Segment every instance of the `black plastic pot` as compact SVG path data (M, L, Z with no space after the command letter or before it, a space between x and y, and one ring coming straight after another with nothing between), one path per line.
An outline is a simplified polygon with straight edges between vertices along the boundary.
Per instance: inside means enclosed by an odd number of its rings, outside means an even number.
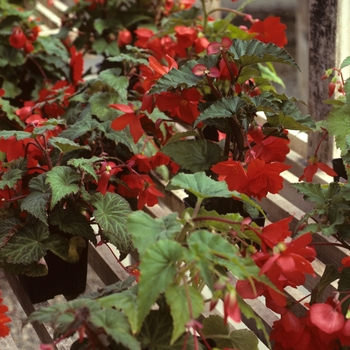
M67 297L67 299L73 299L85 291L86 287L87 267L88 249L88 245L86 245L81 254L80 260L76 263L68 263L49 251L45 257L46 262L48 266L48 275L37 277L31 277L24 275L20 275L19 279L24 289L28 295L32 303L39 303L53 298L57 295L61 294Z
M342 158L336 158L332 160L333 168L337 175L338 176L334 177L334 181L337 182L341 181L341 179L347 180L347 174Z

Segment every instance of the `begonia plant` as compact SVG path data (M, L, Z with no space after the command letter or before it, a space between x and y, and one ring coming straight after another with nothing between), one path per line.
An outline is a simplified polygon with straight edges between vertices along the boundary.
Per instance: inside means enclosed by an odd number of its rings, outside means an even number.
M258 340L252 331L231 329L229 323L253 318L267 345L276 349L342 349L349 345L349 322L345 305L348 298L322 300L322 287L319 283L308 311L299 319L292 313L285 289L303 285L308 277L316 275L312 263L316 257L310 229L305 229L295 236L290 229L291 216L264 226L256 217L267 217L258 202L269 194L276 194L284 187L281 173L290 168L285 162L289 147L288 130L312 131L315 127L314 119L301 113L297 106L298 100L276 91L279 80L272 63L280 63L298 70L297 64L283 47L286 43L285 27L276 16L257 21L240 9L231 10L221 19L213 20L204 0L201 10L193 7L193 1L152 1L150 8L135 8L126 1L95 1L78 2L63 24L79 28L76 47L105 55L105 61L96 77L82 83L79 76L71 87L66 81L55 84L39 99L17 110L25 125L23 130L0 131L0 150L5 151L1 177L2 216L8 224L1 231L0 265L13 271L27 272L48 249L68 260L76 253L77 244L83 237L95 243L111 241L121 251L120 260L132 249L138 252L138 260L124 269L132 275L124 281L71 301L35 311L27 321L50 322L56 329L54 343L41 346L48 349L74 334L79 334L71 349L258 349ZM181 211L155 218L138 209L159 204L173 194L174 189L184 193L184 204ZM264 296L266 307L281 316L269 336L263 323L246 300ZM42 230L42 235L33 237L32 244L39 241L42 249L32 260L18 260L30 254L20 254L34 224ZM52 234L49 239L46 231L54 225L71 236L65 243ZM105 6L124 11L120 24L114 25ZM95 50L101 41L119 48L117 53ZM126 27L133 37L126 47L118 38ZM85 20L93 26L83 31L84 17L78 18L90 6L95 10ZM248 27L239 27L230 22L240 15L248 21ZM165 188L157 187L159 179L168 184ZM145 10L148 16L140 18L136 15ZM78 46L80 29L84 45ZM204 316L205 309L210 309L213 314ZM70 51L80 59L73 45ZM90 230L91 224L99 226L96 231ZM222 306L223 312L215 311L217 305ZM135 1L139 6L145 1Z

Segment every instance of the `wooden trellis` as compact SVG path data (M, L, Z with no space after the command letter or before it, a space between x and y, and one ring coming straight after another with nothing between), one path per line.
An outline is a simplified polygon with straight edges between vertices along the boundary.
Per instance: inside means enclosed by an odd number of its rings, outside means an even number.
M327 84L319 80L326 69L338 65L346 57L350 55L350 41L347 26L350 21L350 0L297 0L297 6L295 10L296 30L297 61L301 68L302 72L298 81L300 90L308 103L308 113L320 121L327 113L327 107L321 102L327 98ZM311 208L290 185L298 180L306 164L306 160L313 152L320 139L318 135L290 134L291 142L291 151L286 162L293 167L282 174L285 180L283 190L277 195L269 195L262 201L261 205L269 215L269 220L276 221L290 215L294 215L292 229L296 227L298 220ZM40 306L49 305L53 301L33 305L23 290L16 277L12 276L5 278L0 275L1 287L6 304L6 294L13 293L17 296L18 303L9 305L13 308L8 315L14 319L11 325L13 332L7 337L0 340L0 350L20 350L37 349L40 342L51 342L51 329L42 325L26 326L25 331L20 334L20 318L24 317ZM89 249L89 269L87 291L125 279L127 275L117 262L106 246L95 248L91 245ZM297 289L287 288L289 300L298 300L314 288L323 272L326 264L333 264L347 253L340 248L335 246L326 248L318 246L318 260L312 263L317 274L316 278L309 276L304 286ZM67 6L57 0L53 0L53 7L47 8L45 0L38 0L36 8L48 30L55 30L60 24L59 18ZM182 207L181 199L175 193L166 196L157 206L148 209L150 214L159 217L167 214L171 211L180 211ZM257 299L248 302L263 320L269 331L278 316L265 307L261 300ZM322 160L326 161L332 158L333 151L332 142L328 141L322 147L320 156ZM254 330L261 340L260 349L266 349L263 336L256 330L254 321L244 320L244 326ZM297 304L294 311L296 315L301 315L305 311L303 305ZM318 235L314 235L314 241L325 241L331 239ZM316 180L320 182L329 182L331 178L318 176ZM69 349L69 343L59 345L58 349ZM334 287L330 286L325 294L331 293ZM243 325L233 325L233 327L240 327ZM25 336L29 340L22 340ZM162 186L161 179L158 184Z

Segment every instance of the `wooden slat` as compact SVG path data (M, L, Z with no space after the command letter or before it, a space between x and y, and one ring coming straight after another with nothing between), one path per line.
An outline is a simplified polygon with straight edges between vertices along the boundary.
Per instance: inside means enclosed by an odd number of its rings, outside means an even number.
M30 315L35 309L28 296L21 285L17 277L13 275L5 273L5 275L11 287L23 309L26 315ZM44 343L51 343L52 339L49 333L44 325L37 323L39 322L35 322L32 324L40 340Z
M2 339L0 336L0 349L3 350L18 350L18 349L11 335L8 336Z

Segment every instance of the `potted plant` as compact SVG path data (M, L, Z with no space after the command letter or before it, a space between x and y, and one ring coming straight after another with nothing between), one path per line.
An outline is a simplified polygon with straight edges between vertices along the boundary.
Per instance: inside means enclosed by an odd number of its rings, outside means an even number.
M205 349L218 348L257 349L257 338L247 330L230 332L225 325L229 319L240 321L243 317L255 319L258 328L264 332L264 325L244 300L264 295L269 309L298 324L289 308L284 291L285 286L295 287L304 283L307 274L315 273L311 264L317 252L310 245L312 238L310 232L294 239L289 228L290 217L262 228L251 220L258 212L265 215L257 202L269 193L277 193L282 187L281 172L289 168L284 163L289 143L287 129L310 131L314 126L313 118L301 114L295 104L295 99L276 92L272 81L267 78L267 71L274 82L278 80L270 63L278 62L297 67L290 55L282 47L285 43L284 28L276 18L270 18L276 28L268 38L258 33L266 21L255 21L249 30L230 25L228 18L211 23L203 1L204 18L198 18L195 10L177 12L169 21L169 30L154 36L146 30L141 31L148 39L136 41L126 54L108 59L125 69L106 69L71 99L65 117L67 125L60 135L81 146L96 145L93 151L105 156L105 162L89 153L82 168L93 178L93 164L100 162L103 176L105 194L117 191L125 197L137 197L139 210L146 203L153 205L161 195L154 187L152 168L156 168L170 184L165 191L182 188L194 200L179 214L175 212L163 218L153 218L140 210L127 215L127 233L140 258L139 265L130 272L135 276L92 295L35 312L28 320L60 324L56 343L78 331L80 336L73 346L118 349L141 349L160 347ZM233 199L243 204L244 211L231 210L227 213L212 209L211 202ZM222 300L225 315L199 319L206 303L212 308ZM211 42L204 52L195 50L197 40L202 35L198 28L202 28ZM193 24L194 28L174 25L175 18ZM264 112L268 121L261 126L257 117L257 112ZM161 51L157 50L161 41L170 43ZM77 164L70 153L67 165ZM276 40L278 45L262 42ZM265 331L266 343L270 344L269 336ZM173 165L170 161L177 163L176 175ZM247 15L236 11L232 15Z

